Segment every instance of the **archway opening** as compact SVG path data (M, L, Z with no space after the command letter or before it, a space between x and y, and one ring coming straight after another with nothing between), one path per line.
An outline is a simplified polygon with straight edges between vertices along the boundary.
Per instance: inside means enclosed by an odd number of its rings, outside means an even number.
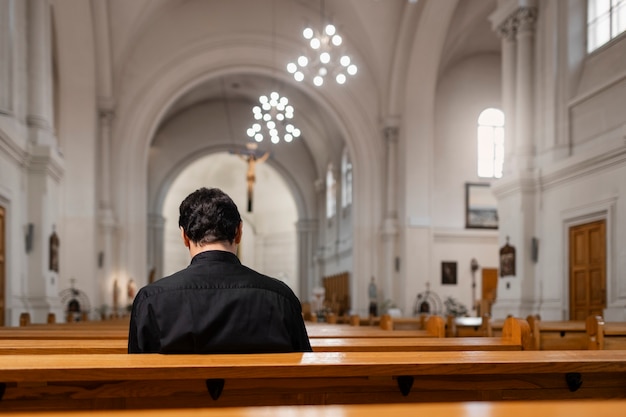
M164 277L188 266L190 259L189 254L182 242L178 225L178 210L180 203L188 194L201 187L217 187L229 194L238 207L244 223L243 237L239 252L242 263L262 273L282 280L298 293L296 223L298 219L296 203L284 179L271 165L271 159L256 166L256 177L253 196L253 212L247 212L247 184L246 179L247 163L236 155L226 152L219 152L202 157L191 163L175 178L167 192L161 213L165 221L163 232L164 252L163 267Z

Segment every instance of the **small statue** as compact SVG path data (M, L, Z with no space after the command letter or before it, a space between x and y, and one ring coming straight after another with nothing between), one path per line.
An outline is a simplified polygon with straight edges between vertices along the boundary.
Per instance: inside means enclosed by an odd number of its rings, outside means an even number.
M377 315L377 304L378 306L377 300L378 296L377 292L377 288L374 277L372 277L368 288L369 304L369 312L370 316L372 316L376 317Z

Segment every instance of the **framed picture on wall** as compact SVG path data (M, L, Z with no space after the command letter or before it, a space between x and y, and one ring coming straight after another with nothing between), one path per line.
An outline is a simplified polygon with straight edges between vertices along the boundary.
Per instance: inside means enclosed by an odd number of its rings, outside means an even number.
M441 285L457 285L457 262L443 261L441 269Z
M498 229L498 223L497 202L492 192L489 184L481 183L465 183L466 193L466 228L493 229Z

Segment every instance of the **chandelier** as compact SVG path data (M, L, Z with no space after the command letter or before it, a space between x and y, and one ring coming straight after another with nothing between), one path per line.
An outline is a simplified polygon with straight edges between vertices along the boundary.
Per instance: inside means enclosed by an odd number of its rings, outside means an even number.
M348 76L354 76L357 72L357 66L353 63L349 55L342 52L341 46L343 42L342 38L337 32L335 26L331 24L327 24L321 32L308 27L303 30L303 36L308 42L310 48L307 48L307 53L302 55L294 62L288 63L287 68L288 72L293 74L295 80L300 82L308 78L312 79L314 85L319 87L322 86L327 78L331 78L335 80L337 84L344 84L347 80Z
M262 142L265 138L269 138L272 143L276 144L280 142L281 138L286 142L290 142L295 138L300 137L301 131L295 126L291 120L294 116L294 108L289 103L288 98L280 96L278 92L274 91L268 96L264 95L260 96L259 101L260 105L254 106L252 110L255 121L247 131L248 136L258 142Z

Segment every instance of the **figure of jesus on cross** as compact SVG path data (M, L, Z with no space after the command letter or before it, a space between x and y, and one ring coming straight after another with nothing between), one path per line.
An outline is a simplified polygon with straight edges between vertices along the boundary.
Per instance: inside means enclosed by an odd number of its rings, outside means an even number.
M246 149L244 152L236 151L236 153L242 160L246 161L248 165L246 177L247 182L248 212L252 212L252 203L254 184L256 179L255 172L256 164L261 163L268 159L270 154L269 152L261 152L257 149L257 145L253 143L246 144Z

